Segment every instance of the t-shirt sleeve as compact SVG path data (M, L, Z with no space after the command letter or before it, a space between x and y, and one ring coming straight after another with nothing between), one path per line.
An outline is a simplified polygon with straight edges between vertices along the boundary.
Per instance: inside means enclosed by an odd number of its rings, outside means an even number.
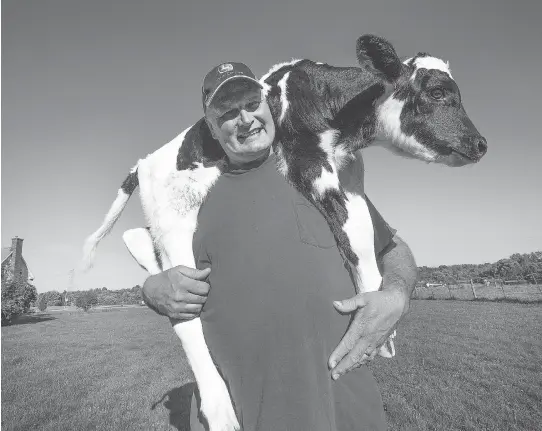
M395 247L396 244L393 240L396 230L390 227L373 205L368 196L365 196L370 215L373 223L375 242L375 253L378 257L382 257L386 253Z

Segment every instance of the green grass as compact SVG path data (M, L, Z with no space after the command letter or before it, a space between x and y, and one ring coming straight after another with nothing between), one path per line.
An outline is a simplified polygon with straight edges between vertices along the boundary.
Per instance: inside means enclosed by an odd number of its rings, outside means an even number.
M487 286L476 284L474 287L476 294L477 300L486 301L490 300L495 301L522 302L542 302L542 286L538 285L523 285ZM460 300L475 300L470 283L469 284L451 285L449 287L439 286L434 286L429 288L421 287L417 287L412 298L419 299L434 299L445 300L449 299Z
M19 324L2 328L2 430L188 430L189 403L193 386L192 376L179 343L167 320L142 307L110 309L105 312L53 312L25 317ZM537 430L542 422L542 341L540 335L542 324L542 307L538 304L522 304L457 301L412 301L411 311L398 331L397 344L398 356L391 360L377 359L370 365L381 388L391 430Z
M27 323L2 328L2 430L150 430L187 429L192 378L179 342L167 320L143 308L122 308L106 312L71 312L29 317Z

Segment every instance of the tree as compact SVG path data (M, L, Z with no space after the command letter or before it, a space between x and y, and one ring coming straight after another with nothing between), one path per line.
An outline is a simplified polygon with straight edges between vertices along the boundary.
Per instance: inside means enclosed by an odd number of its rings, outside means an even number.
M35 287L26 281L16 280L5 282L7 283L2 282L1 291L1 322L2 326L11 323L13 319L17 316L28 312L32 303L37 300L37 291Z
M47 299L46 300L48 306L59 306L63 305L63 299L62 294L57 291L52 290L54 291L49 291L42 294L39 296L43 296Z
M47 298L44 294L40 294L37 301L37 306L39 310L43 312L44 311L46 310L48 304L47 303Z
M78 295L75 301L75 306L84 310L84 311L88 311L92 306L98 305L98 299L97 294L93 291L85 291Z

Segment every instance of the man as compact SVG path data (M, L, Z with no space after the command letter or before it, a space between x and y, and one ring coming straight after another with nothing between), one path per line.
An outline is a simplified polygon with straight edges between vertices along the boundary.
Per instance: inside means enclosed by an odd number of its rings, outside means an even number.
M177 267L147 279L143 287L144 300L160 314L184 320L200 315L207 343L214 359L229 388L242 430L380 430L386 428L382 401L374 379L364 364L373 359L376 351L408 310L409 298L417 276L416 265L408 247L389 227L368 200L375 231L375 246L383 276L383 290L353 296L354 287L329 227L323 216L277 171L271 145L275 137L274 123L260 85L248 67L240 63L227 63L214 68L206 75L203 86L203 103L207 124L227 155L228 169L216 182L200 210L193 245L197 269ZM192 430L203 429L193 401L191 419Z

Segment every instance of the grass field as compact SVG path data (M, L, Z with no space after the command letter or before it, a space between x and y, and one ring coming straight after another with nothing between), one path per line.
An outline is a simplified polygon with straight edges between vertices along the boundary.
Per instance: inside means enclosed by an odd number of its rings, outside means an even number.
M470 284L459 284L461 285L439 286L427 288L417 286L412 297L416 299L447 299L470 300L474 300L473 288L478 300L506 300L522 302L542 302L542 286L538 285L511 285L487 286L476 284L472 288Z
M145 307L115 309L92 312L53 312L28 316L15 325L2 328L2 430L187 430L190 398L193 387L192 378L180 346L167 320L156 315ZM392 360L377 359L370 365L382 390L390 430L542 430L542 305L459 301L415 301L398 334L397 342L398 356Z

